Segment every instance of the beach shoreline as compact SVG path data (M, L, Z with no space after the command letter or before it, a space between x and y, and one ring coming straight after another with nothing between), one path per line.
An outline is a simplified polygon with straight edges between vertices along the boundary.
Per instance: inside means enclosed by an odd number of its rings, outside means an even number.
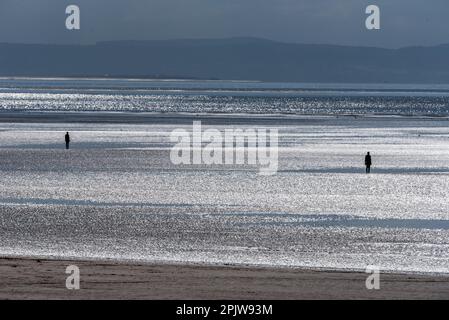
M365 284L368 274L361 272L320 270L293 268L173 264L95 260L73 260L2 257L0 261L0 300L30 299L53 299L57 300L76 299L86 300L95 299L204 300L227 300L236 299L251 300L344 299L449 299L449 275L422 275L402 273L387 273L380 276L380 290L368 290ZM80 270L80 290L68 290L65 285L68 276L65 272L68 265L77 265Z

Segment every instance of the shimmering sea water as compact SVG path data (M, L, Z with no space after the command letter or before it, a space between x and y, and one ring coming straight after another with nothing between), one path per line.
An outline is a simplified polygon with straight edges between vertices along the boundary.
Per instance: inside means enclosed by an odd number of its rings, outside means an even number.
M449 273L449 151L448 90L444 87L321 85L122 80L4 80L0 81L0 193L0 255L42 256L176 262L265 265L322 268L362 269L369 265L378 265L382 270L430 273ZM101 111L117 112L146 111L185 113L194 120L197 112L203 114L204 128L254 128L262 126L279 130L279 172L272 176L260 176L256 168L244 165L212 166L176 166L170 162L170 132L177 128L189 129L192 125L171 121L134 124L106 120L98 122L34 121L31 116L24 121L2 121L2 112L15 115L34 110L51 116L62 111L84 111L94 111L101 116ZM208 125L208 113L242 114L237 123L230 117L228 123ZM371 176L364 173L363 157L368 150L372 153L374 165ZM252 113L263 113L283 114L261 124L254 123ZM63 138L66 131L71 131L72 149L64 150ZM310 115L284 122L289 112ZM358 117L340 116L356 112Z
M51 79L0 79L0 110L31 111L112 111L155 112L219 113L282 114L372 114L449 116L449 85L430 85L316 84L215 81L102 80L98 79L59 80Z

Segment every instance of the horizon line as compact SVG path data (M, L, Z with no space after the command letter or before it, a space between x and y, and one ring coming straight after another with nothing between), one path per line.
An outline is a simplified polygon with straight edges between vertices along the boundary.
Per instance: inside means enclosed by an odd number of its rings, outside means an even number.
M4 42L0 41L0 45L30 45L53 46L93 46L110 43L137 43L174 42L189 41L193 42L198 41L215 41L238 40L248 40L269 42L273 43L289 45L320 46L344 47L351 48L371 48L387 50L398 50L410 48L434 48L444 46L448 46L449 42L430 45L410 45L398 47L397 48L380 46L370 45L343 44L329 43L316 43L292 42L252 36L242 36L238 37L198 38L179 38L157 39L146 39L138 40L140 39L116 40L100 40L88 43L71 43L39 42Z

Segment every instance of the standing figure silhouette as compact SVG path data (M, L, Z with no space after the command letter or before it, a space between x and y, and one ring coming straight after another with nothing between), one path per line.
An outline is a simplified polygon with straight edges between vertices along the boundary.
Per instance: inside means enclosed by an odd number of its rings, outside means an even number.
M67 151L69 148L70 140L70 136L68 132L66 132L65 138L66 146Z
M366 169L366 173L369 174L371 169L372 161L371 156L369 151L365 157L365 163Z

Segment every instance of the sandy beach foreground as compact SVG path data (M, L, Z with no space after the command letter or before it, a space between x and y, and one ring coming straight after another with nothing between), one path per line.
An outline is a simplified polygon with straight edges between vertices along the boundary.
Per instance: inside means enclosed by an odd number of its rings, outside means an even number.
M366 290L365 283L367 273L328 271L318 271L284 268L221 266L171 265L97 261L75 261L5 258L0 260L0 299L175 299L191 299L195 300L210 299L366 299L449 299L449 276L435 276L396 274L381 274L381 290ZM66 278L65 270L68 265L76 265L80 268L81 278L81 290L67 290L65 286Z

